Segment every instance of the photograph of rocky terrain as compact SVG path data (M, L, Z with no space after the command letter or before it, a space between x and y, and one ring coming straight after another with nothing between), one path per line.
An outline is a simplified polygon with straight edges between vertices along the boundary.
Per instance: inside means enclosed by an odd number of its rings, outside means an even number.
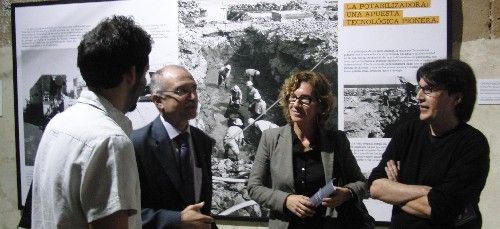
M210 134L216 141L216 146L212 156L212 163L214 190L212 214L222 217L251 219L260 218L265 219L269 212L251 200L245 188L252 165L261 132L266 129L287 124L277 103L279 88L284 80L293 72L312 69L324 73L333 83L332 88L336 92L337 84L337 0L263 1L232 1L210 0L184 1L179 1L179 38L180 64L187 67L196 79L199 89L200 111L197 118L191 123Z
M75 103L81 91L86 87L83 80L75 78L71 81L69 83L65 74L45 74L40 76L34 85L30 89L29 94L29 98L26 98L26 105L23 110L25 156L25 166L33 166L36 155L36 151L40 140L44 130L49 121L56 115ZM70 86L68 90L68 85Z
M180 0L178 4L179 16L179 64L184 66L191 72L198 84L199 106L199 113L196 119L191 120L191 124L203 130L217 141L212 157L212 163L214 192L212 213L218 217L267 220L268 210L260 206L249 198L246 188L247 181L262 131L287 124L277 101L280 86L289 75L297 71L314 69L330 78L333 91L337 91L337 53L338 49L337 28L337 0L242 0L238 1L218 0ZM46 62L34 64L27 60L23 61L22 67L29 76L40 78L26 88L28 94L18 98L26 103L23 107L23 124L25 156L25 166L33 166L37 147L46 124L53 116L74 104L85 84L75 69L68 70L73 63L50 64L52 59L50 55L76 55L76 50L72 50L54 51L42 50L35 59L35 54L22 55L29 58ZM158 114L146 91L140 98L136 115L131 118L135 129L144 125ZM336 126L336 110L327 124ZM54 70L48 72L38 66L50 67ZM69 61L76 59L70 56L62 59Z
M398 77L400 84L370 85L344 85L344 113L345 117L344 130L349 138L392 138L395 128L402 122L411 119L418 118L419 112L418 104L416 100L416 85L411 84L402 77Z
M75 67L75 63L71 62L76 56L76 49L52 49L50 50L26 50L22 52L22 57L19 63L23 72L23 76L16 76L17 86L16 84L17 105L22 113L18 115L17 128L22 128L22 137L18 140L20 145L24 143L24 161L20 161L25 166L33 166L36 155L36 151L43 132L50 119L75 103L81 91L86 89L86 85ZM53 59L61 58L61 61L54 63Z

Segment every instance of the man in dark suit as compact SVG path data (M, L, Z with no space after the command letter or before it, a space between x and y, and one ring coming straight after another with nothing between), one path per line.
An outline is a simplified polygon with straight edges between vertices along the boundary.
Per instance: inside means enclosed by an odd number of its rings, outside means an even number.
M179 65L169 65L152 74L150 87L152 100L160 112L160 116L146 126L133 132L132 137L136 154L140 180L141 190L142 220L144 228L210 228L215 225L210 214L212 195L211 153L214 145L214 140L197 128L189 125L188 121L196 117L198 104L197 85L189 71Z

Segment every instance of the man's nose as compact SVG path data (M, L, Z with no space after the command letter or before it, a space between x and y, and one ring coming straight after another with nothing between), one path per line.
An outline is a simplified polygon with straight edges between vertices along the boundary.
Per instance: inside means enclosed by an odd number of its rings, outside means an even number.
M196 90L189 92L188 99L192 100L196 100L198 99L198 95Z
M425 95L422 89L421 89L417 91L416 98L418 101L424 100L425 96Z

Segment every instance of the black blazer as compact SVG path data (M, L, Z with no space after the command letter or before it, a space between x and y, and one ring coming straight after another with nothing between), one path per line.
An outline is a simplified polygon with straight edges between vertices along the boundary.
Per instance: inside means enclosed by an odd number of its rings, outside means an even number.
M132 138L136 154L137 165L139 173L141 190L141 196L142 218L143 228L174 228L180 226L180 212L189 205L182 191L179 171L174 149L166 130L159 116L155 120L143 128L133 131ZM201 211L203 214L210 215L212 196L212 187L211 154L215 141L198 128L191 126L190 131L197 160L195 165L202 168L202 184L200 196L200 202L204 200L205 204Z

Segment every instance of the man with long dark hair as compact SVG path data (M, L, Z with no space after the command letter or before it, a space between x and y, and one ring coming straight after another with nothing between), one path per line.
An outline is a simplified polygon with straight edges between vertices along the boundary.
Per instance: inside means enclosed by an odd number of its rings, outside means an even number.
M400 126L384 153L378 166L372 170L369 180L371 197L393 205L391 224L390 228L416 228L420 229L433 228L481 228L481 216L478 206L481 192L485 184L489 169L489 148L487 140L481 132L466 123L471 117L476 97L476 80L473 72L469 65L459 60L444 59L431 62L424 65L417 71L417 78L418 86L416 98L419 104L420 113L419 120L412 121Z

